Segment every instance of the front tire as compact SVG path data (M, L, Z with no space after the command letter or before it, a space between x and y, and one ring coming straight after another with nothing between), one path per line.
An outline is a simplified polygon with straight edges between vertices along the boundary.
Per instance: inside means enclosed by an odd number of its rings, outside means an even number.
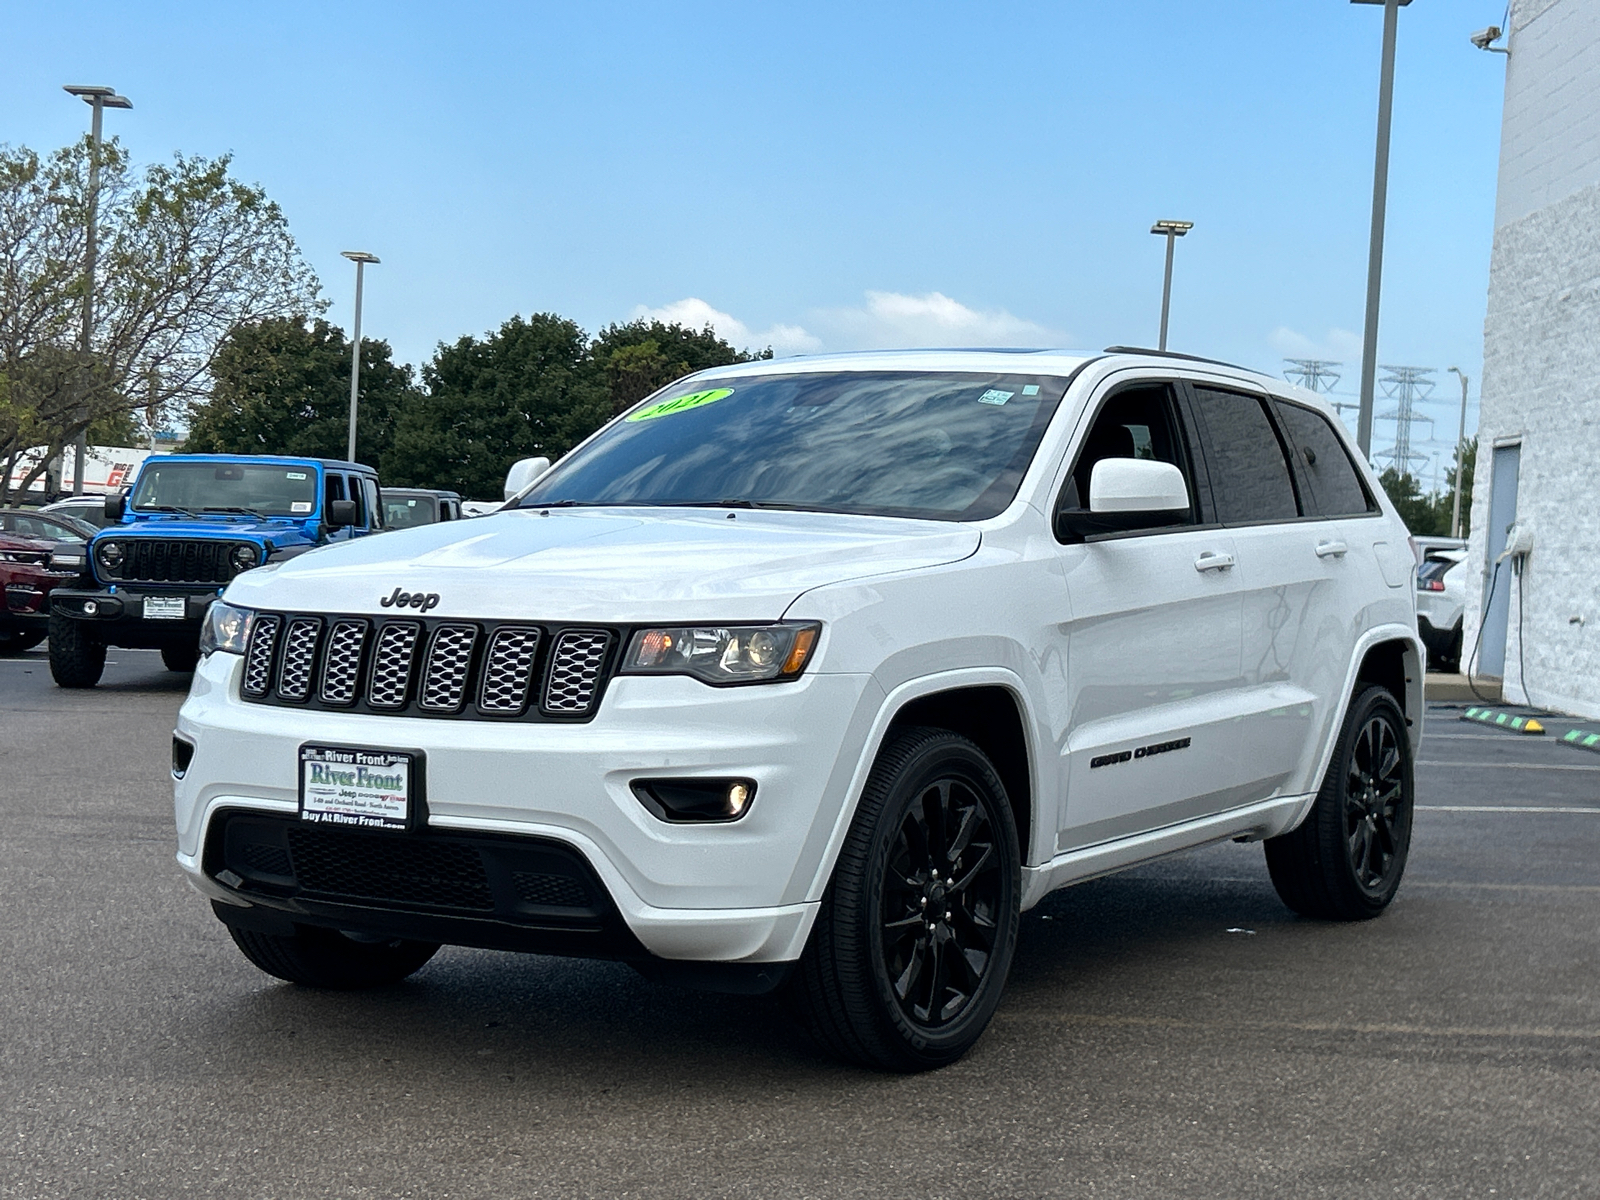
M288 982L316 988L350 990L376 987L398 982L421 968L440 949L437 943L353 937L339 931L299 925L293 935L275 935L229 926L231 937L246 957L262 971Z
M169 644L161 648L161 658L166 668L170 671L178 673L185 673L194 671L199 660L198 645L187 645Z
M33 630L0 630L0 655L19 654L31 649L44 639L45 633Z
M49 620L49 659L52 676L57 685L64 688L92 688L99 682L105 665L106 644L95 637L85 623L53 612Z
M801 1013L816 1040L836 1056L878 1068L910 1073L944 1066L960 1058L981 1036L998 1005L1018 937L1021 857L1013 814L1002 782L983 752L969 740L944 730L918 727L899 734L880 753L841 853L793 986Z
M1414 805L1413 767L1406 721L1393 695L1376 685L1360 692L1350 706L1329 768L1310 814L1295 831L1264 841L1267 864L1275 888L1286 905L1303 916L1331 920L1361 920L1376 917L1389 905L1400 883L1408 855Z

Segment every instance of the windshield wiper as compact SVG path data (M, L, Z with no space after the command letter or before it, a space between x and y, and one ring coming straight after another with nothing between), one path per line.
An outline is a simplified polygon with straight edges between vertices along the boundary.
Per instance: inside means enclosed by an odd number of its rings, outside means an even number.
M199 515L187 508L171 505L156 505L148 504L136 506L146 510L162 512L176 513L191 517Z
M265 514L256 509L238 506L206 506L200 511L205 512L216 512L248 515L259 518L264 518Z

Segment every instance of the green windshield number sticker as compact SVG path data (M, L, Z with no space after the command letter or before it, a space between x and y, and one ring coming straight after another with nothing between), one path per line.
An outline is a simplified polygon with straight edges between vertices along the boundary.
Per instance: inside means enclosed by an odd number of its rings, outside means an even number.
M708 405L732 395L734 388L719 388L694 392L689 394L649 405L628 416L625 421L635 422L653 419Z

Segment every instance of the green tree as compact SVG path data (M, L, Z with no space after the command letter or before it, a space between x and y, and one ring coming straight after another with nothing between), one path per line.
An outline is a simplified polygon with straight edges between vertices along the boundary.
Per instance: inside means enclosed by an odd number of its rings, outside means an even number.
M190 408L190 432L183 449L190 452L284 454L343 459L347 452L351 344L341 329L321 318L282 317L241 324L225 340L211 365L212 387L209 399ZM359 461L377 466L390 448L401 412L418 398L410 367L392 362L389 344L363 337L356 453Z
M299 254L280 209L258 188L232 178L229 158L178 157L136 173L115 139L101 147L96 226L100 248L94 314L87 353L81 343L90 146L87 139L44 157L25 147L0 146L0 373L9 383L0 416L0 459L8 460L26 446L45 445L45 461L96 421L141 409L149 421L205 396L212 358L229 331L240 322L318 309L318 282ZM42 460L23 487L45 470Z
M499 498L507 469L517 459L541 454L556 459L605 421L610 414L606 388L590 357L587 335L576 323L553 314L536 314L528 318L514 317L481 339L467 336L450 345L441 344L421 374L427 393L402 411L391 446L380 467L387 484L449 488L469 498Z
M1458 469L1462 471L1461 526L1460 536L1467 537L1470 533L1470 520L1474 475L1478 444L1478 438L1474 436L1457 447L1456 464L1447 471L1445 489L1438 498L1442 527L1448 534L1453 508L1453 493Z
M758 353L738 349L717 335L711 325L697 331L677 324L640 320L607 326L595 338L589 351L597 368L603 373L611 403L610 415L620 413L659 389L688 374L709 368L774 357L770 347Z
M1380 474L1380 483L1395 506L1411 534L1423 536L1434 535L1442 532L1436 527L1438 515L1435 498L1423 495L1415 478L1408 472L1402 472L1390 466Z

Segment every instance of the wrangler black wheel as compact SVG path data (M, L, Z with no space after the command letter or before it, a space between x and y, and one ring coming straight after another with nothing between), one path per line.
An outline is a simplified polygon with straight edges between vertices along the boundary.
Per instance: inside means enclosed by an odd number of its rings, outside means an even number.
M199 660L199 650L197 645L181 644L169 644L161 648L161 656L164 666L170 671L180 673L193 672Z
M299 925L292 936L270 934L228 926L235 944L256 967L282 980L311 987L346 990L369 988L398 982L421 968L440 949L437 943L368 937L327 929Z
M861 802L796 979L796 993L813 1034L831 1052L868 1065L900 1071L922 1071L955 1061L980 1038L998 1004L1017 939L1020 887L1020 856L1014 819L1002 782L983 753L969 740L943 730L915 729L899 735L882 752Z
M1378 916L1393 898L1401 880L1408 855L1414 805L1413 767L1407 725L1394 697L1384 688L1370 687L1358 694L1350 707L1329 769L1310 814L1298 829L1264 843L1270 875L1283 902L1302 915L1335 920L1358 920Z
M103 672L106 654L106 644L94 636L87 623L55 612L50 615L48 653L52 676L57 685L66 688L90 688L97 684Z

